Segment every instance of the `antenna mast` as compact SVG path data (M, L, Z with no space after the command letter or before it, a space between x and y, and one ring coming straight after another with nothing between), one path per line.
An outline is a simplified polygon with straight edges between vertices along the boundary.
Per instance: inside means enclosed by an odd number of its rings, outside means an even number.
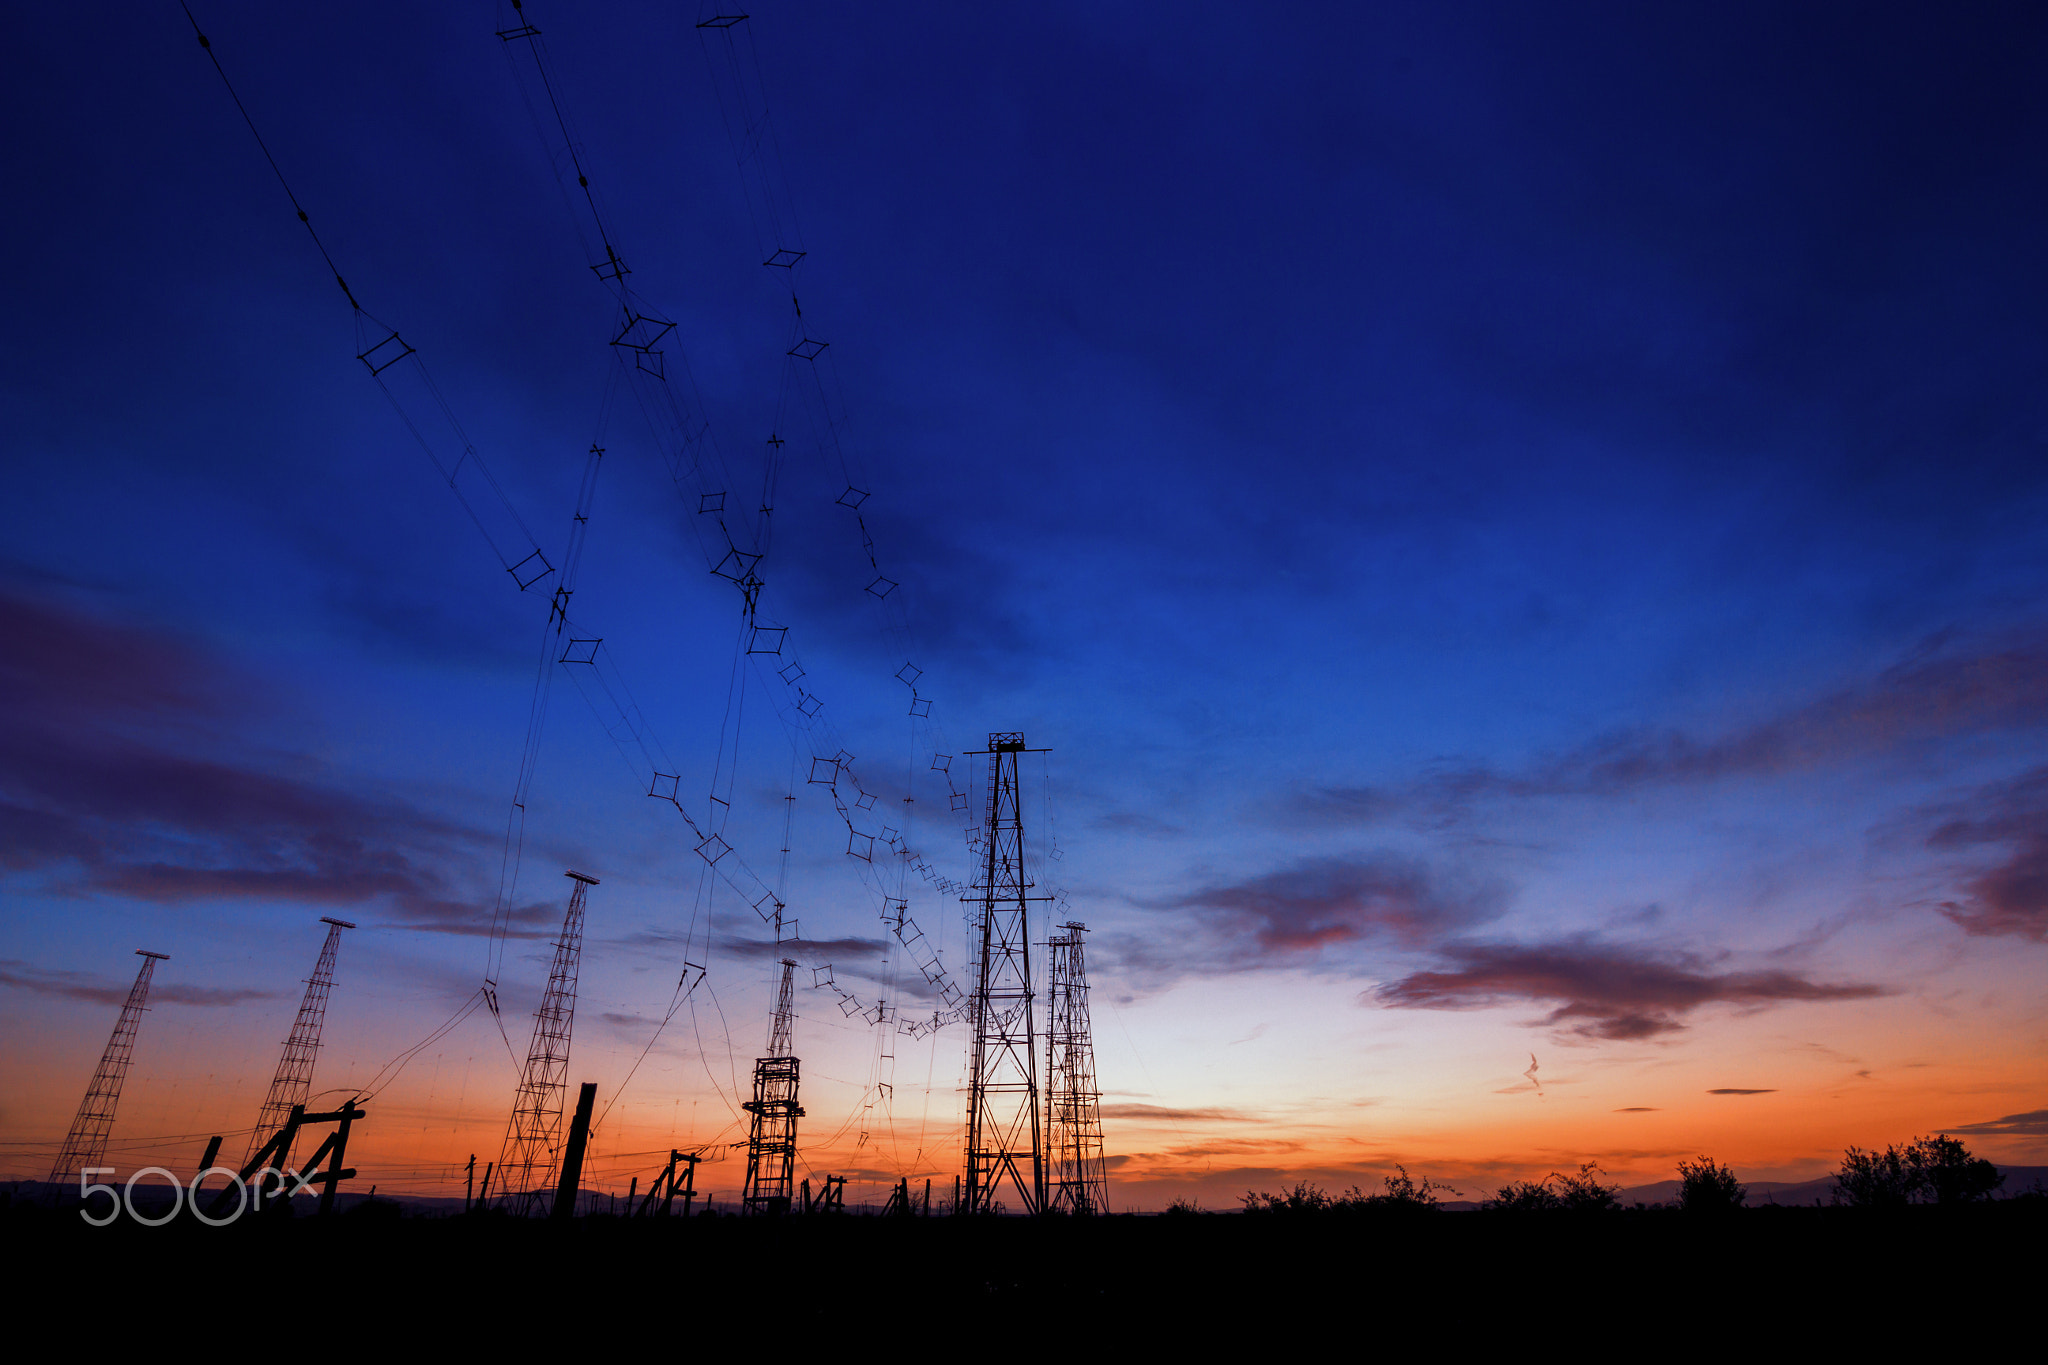
M147 999L156 962L168 959L168 955L139 949L136 953L144 959L48 1180L60 1188L86 1168L101 1164L126 1075L130 1066L141 1015L147 1008Z
M1106 1181L1084 957L1085 924L1070 921L1061 926L1067 932L1049 937L1049 1013L1046 1117L1049 1208L1081 1215L1107 1213Z
M752 1100L742 1105L752 1116L743 1199L744 1211L751 1214L781 1214L791 1209L798 1118L805 1113L799 1104L799 1060L792 1053L792 975L796 964L793 959L782 959L779 989L769 1037L768 1056L757 1059Z
M499 1165L502 1194L511 1199L514 1211L523 1214L537 1211L552 1194L561 1153L563 1113L587 890L599 880L574 871L563 874L576 882L555 949L548 986L535 1016L534 1030Z
M1027 751L1022 733L998 732L989 734L989 782L982 868L977 885L980 927L977 980L969 1007L974 1030L971 1052L963 1213L998 1212L996 1192L1007 1174L1027 1213L1037 1214L1047 1206L1038 1091L1027 907L1031 885L1024 868L1017 755Z
M313 975L305 981L306 991L263 1104L244 1157L244 1165L279 1132L286 1127L293 1107L307 1105L328 999L331 992L341 930L356 927L351 923L324 917L319 921L329 926ZM289 1142L272 1163L282 1169L290 1164L291 1151Z

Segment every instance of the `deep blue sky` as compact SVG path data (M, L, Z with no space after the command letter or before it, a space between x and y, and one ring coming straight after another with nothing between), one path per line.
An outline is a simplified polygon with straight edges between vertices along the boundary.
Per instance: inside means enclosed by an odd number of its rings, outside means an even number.
M1856 1029L1867 1040L2037 957L2048 923L2044 486L2048 23L2032 7L1714 6L778 6L750 20L806 257L798 285L846 408L845 442L909 636L883 631L834 468L800 448L782 481L767 579L841 736L885 784L924 771L891 673L912 654L946 749L1010 728L1043 742L1063 857L1049 872L1096 927L1103 986L1139 1010L1220 973L1325 985L1344 1020L1368 1013L1417 1050L1448 1007L1486 1008L1504 1062L1535 1045L1702 1047L1716 1014L1911 999ZM57 971L115 979L135 934L192 939L190 980L211 989L272 988L241 933L289 932L338 906L369 925L442 925L488 901L540 628L360 368L351 317L176 6L74 5L16 17L7 101L5 596L14 619L5 786L16 1011L55 1009ZM607 380L609 308L499 39L509 7L358 5L334 12L208 2L197 15L357 297L415 345L542 543L561 542ZM668 310L722 450L748 468L769 422L787 311L766 275L687 5L535 7L585 163L644 294ZM703 571L692 525L637 419L611 422L579 594L695 792L708 786L734 648L733 594ZM529 829L540 866L580 861L606 872L623 933L680 933L696 865L566 686L556 692ZM818 939L879 939L811 795L788 896ZM772 725L744 741L733 841L771 870L789 743ZM391 929L365 957L458 1000L482 954L471 937ZM2006 1101L1975 1082L1883 1112L1956 1125ZM917 827L949 877L967 866L951 813ZM1983 1005L2039 1057L2038 1005ZM959 926L948 896L923 888L919 919ZM1202 1053L1162 1023L1151 1057ZM735 997L756 1000L760 966L737 965Z

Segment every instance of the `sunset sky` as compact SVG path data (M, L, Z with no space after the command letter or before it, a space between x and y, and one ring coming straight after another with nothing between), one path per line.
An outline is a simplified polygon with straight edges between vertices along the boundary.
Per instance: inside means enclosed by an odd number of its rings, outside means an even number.
M714 1145L699 1186L737 1197L741 1095L765 1036L777 955L798 956L804 1172L851 1174L850 1199L958 1172L966 1030L898 1031L935 1000L879 916L899 896L957 977L987 733L1025 732L1026 837L1058 918L1085 921L1113 1205L1229 1204L1248 1187L1373 1184L1397 1162L1468 1193L1589 1161L1629 1185L1707 1152L1754 1180L1807 1180L1861 1147L1946 1130L2005 1164L2048 1164L2048 337L2048 17L2028 8L1733 5L766 6L737 30L698 31L692 5L534 0L573 162L504 3L307 10L194 0L194 12L349 290L376 321L357 321L178 7L82 3L17 14L6 83L6 474L0 543L0 1177L45 1175L140 959L165 952L115 1129L116 1163L192 1165L208 1134L249 1129L329 914L361 926L346 935L315 1090L378 1086L350 1161L385 1193L459 1194L462 1162L495 1160L573 868L594 875L571 1077L600 1084L591 1182L644 1185L671 1146ZM409 359L374 382L356 356L393 328L412 346L477 453L456 480L501 548L520 526L561 566L590 446L602 445L567 634L604 640L601 664L551 663L504 962L493 965L492 912L553 584L523 593L407 429L450 430ZM705 432L689 479L623 350L578 166L647 306L670 321L660 381ZM717 470L784 653L750 653L703 472ZM781 948L648 775L666 770L688 815L788 903L803 940ZM768 100L773 140L736 145L717 95L728 40ZM841 819L811 764L843 749L875 804ZM495 973L504 1033L481 1011L389 1073ZM784 385L817 375L838 427L823 434ZM801 233L795 270L762 268L763 238ZM819 359L789 360L792 286ZM811 982L824 964L882 1027ZM687 960L709 969L663 1028Z

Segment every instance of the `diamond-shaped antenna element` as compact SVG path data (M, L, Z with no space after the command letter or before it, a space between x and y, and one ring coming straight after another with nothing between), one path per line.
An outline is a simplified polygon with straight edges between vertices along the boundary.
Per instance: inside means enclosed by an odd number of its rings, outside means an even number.
M585 639L575 639L571 638L559 662L594 665L596 653L602 642L601 638Z
M724 510L726 493L720 490L719 492L701 494L699 501L699 514L720 513Z
M541 552L537 549L508 569L523 592L554 571Z
M928 718L931 713L932 702L930 698L913 697L908 714L914 718Z
M792 662L778 671L777 676L788 685L793 685L806 674L799 664Z
M922 671L907 661L902 668L897 671L894 676L908 685L914 686L918 678L922 676Z
M394 331L387 337L358 356L374 376L415 352L415 348L409 345Z
M830 344L816 339L805 338L787 352L788 356L813 361Z
M899 585L896 581L888 579L884 576L878 576L866 587L866 591L880 599L885 599Z
M710 572L717 576L725 577L737 584L743 584L752 574L754 567L763 556L730 548L727 554Z
M857 509L870 495L869 491L849 485L845 491L834 501L838 504L850 508Z
M807 253L797 250L783 248L778 250L769 258L763 262L765 266L788 269L804 258Z

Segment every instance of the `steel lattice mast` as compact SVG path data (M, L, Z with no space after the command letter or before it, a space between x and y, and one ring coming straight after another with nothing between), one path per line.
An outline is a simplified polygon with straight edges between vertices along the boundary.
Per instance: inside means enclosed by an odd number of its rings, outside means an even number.
M259 1114L243 1160L244 1165L287 1124L293 1106L307 1104L328 1001L331 992L341 930L355 928L355 924L323 916L320 922L329 926L313 975L305 981L306 991ZM288 1145L272 1163L281 1169L290 1166L291 1151Z
M536 1014L533 1035L499 1163L502 1192L517 1213L530 1213L533 1205L547 1203L553 1192L561 1153L564 1103L587 892L599 880L570 870L563 875L576 882L555 949L548 986Z
M1106 1180L1086 976L1082 923L1070 921L1061 926L1067 932L1049 937L1048 1075L1046 1109L1049 1209L1077 1214L1107 1213Z
M792 1202L798 1118L805 1113L799 1104L799 1059L792 1055L792 973L797 964L791 959L782 959L779 989L769 1037L768 1056L757 1059L752 1099L742 1105L752 1116L742 1208L749 1214L777 1214L789 1211Z
M78 1178L79 1170L102 1163L124 1082L132 1060L141 1014L147 1010L147 1000L156 962L168 959L168 955L137 949L137 954L145 959L130 990L93 1077L51 1171L50 1183L61 1187Z
M1028 1214L1046 1208L1027 913L1031 886L1024 865L1024 843L1019 798L1018 755L1026 751L1023 734L1000 732L989 735L989 776L983 865L975 889L980 907L976 985L969 1005L974 1034L971 1046L965 1172L961 1209L965 1213L996 1212L998 1187L1007 1175Z

